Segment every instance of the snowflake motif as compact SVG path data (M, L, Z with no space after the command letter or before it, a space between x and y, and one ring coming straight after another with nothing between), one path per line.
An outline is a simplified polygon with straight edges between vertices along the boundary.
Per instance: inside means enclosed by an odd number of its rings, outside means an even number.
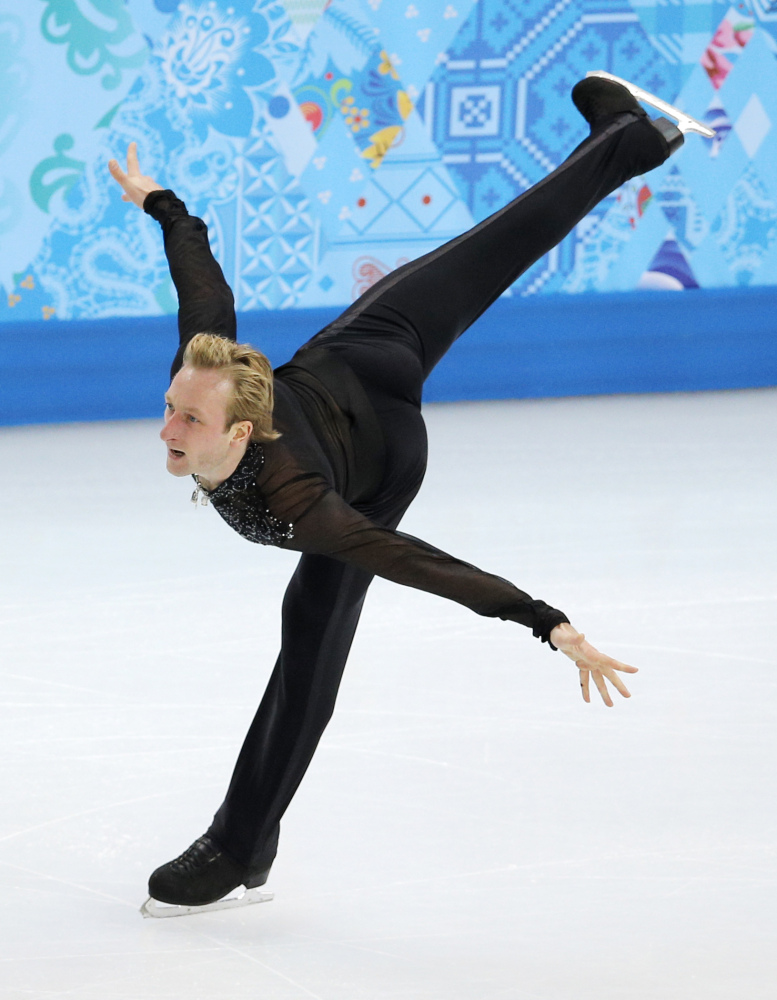
M254 109L245 88L265 83L276 75L270 61L256 51L257 45L266 39L269 29L264 17L255 13L242 17L231 7L224 13L213 4L203 7L183 3L175 20L159 44L156 54L160 61L163 76L175 97L180 111L190 117L203 138L209 125L226 135L240 136L249 134L253 121Z
M459 16L458 12L452 5L448 5L444 11L443 16L446 20L455 18Z
M405 13L405 17L409 19L414 18L420 16L420 12L415 5L411 3L408 6Z

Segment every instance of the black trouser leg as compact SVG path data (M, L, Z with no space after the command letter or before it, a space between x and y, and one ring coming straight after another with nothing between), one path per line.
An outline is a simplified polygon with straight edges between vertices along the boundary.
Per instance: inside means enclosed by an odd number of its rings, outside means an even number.
M424 379L452 344L524 271L560 242L597 203L631 177L660 165L669 153L654 127L645 119L627 111L615 117L607 126L587 139L554 172L468 232L386 276L310 342L310 346L334 340L346 345L352 340L362 347L381 338L392 339L419 352Z
M279 822L304 774L333 711L338 689L371 575L324 556L303 555L288 587L283 605L282 649L263 698L241 750L226 797L209 831L229 854L256 872L268 869L275 855Z

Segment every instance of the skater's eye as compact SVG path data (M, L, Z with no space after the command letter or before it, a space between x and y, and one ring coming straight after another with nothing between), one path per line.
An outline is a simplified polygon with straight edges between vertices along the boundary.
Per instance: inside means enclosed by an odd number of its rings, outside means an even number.
M189 422L194 423L198 422L197 418L190 414L186 414L186 418Z

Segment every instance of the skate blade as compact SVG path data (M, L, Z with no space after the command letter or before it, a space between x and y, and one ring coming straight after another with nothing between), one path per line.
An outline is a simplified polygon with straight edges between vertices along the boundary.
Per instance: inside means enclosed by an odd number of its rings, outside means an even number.
M706 125L677 108L628 81L604 71L589 71L585 77L596 77L612 81L625 87L637 100L645 103L676 121L678 129L684 134L688 132L694 132L709 138L715 138L716 133Z
M141 906L140 912L144 918L168 918L231 909L271 901L274 897L274 893L260 888L254 888L241 891L240 895L225 897L212 903L201 905L178 905L161 903L151 897Z

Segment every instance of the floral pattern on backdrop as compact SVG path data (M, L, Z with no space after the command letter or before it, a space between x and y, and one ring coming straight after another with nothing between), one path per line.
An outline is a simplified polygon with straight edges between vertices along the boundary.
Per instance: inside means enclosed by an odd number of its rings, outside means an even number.
M0 273L1 320L92 318L174 312L175 300L158 234L142 215L127 208L106 175L105 162L137 138L143 169L175 189L209 224L213 245L242 310L345 305L382 275L462 231L547 174L586 133L567 96L574 82L592 67L615 72L706 119L717 134L711 142L694 139L671 162L607 198L558 248L517 282L511 295L661 288L679 290L777 283L777 8L771 0L663 4L662 0L160 0L0 0Z

